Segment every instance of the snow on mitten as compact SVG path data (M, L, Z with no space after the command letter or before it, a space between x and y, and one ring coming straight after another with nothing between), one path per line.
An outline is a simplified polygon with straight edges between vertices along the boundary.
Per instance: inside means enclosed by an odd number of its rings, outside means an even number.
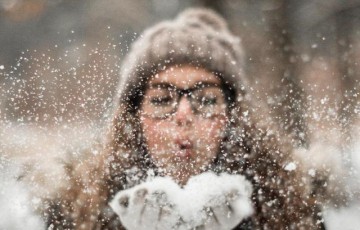
M253 213L253 209L251 201L252 186L242 175L232 175L224 173L218 176L213 173L209 172L208 173L204 173L190 180L186 188L188 192L199 191L205 188L207 189L203 192L198 194L202 196L199 200L202 206L194 216L195 218L193 221L196 227L201 227L201 229L210 230L228 230L232 229Z
M179 188L176 183L169 178L156 178L153 180L136 186L128 190L120 191L110 203L111 208L119 215L122 224L129 230L135 230L170 229L174 229L179 222L180 216L175 208L175 204L169 200L170 191L175 189L178 190Z

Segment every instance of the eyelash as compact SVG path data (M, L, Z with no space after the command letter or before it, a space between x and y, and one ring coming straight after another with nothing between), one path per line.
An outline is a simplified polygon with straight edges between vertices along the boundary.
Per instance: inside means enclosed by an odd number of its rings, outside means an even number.
M201 103L205 105L211 105L216 104L217 100L217 98L215 97L204 97L202 98L201 99Z
M168 104L171 100L172 99L168 96L164 96L166 97L154 97L150 99L150 102L153 104L158 105L163 104L161 105Z

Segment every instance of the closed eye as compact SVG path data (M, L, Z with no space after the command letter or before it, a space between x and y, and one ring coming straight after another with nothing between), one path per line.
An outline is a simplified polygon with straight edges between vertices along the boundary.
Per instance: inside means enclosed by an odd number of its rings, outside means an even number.
M157 106L166 106L171 104L172 100L173 99L169 96L165 96L167 97L154 97L150 98L150 103Z
M204 106L208 106L217 104L217 98L215 97L202 97L201 100L201 104Z

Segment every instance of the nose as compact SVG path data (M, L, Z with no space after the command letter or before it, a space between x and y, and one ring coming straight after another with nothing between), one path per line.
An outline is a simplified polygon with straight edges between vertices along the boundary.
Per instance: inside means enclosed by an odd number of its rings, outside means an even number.
M178 125L188 125L192 122L193 116L194 115L192 110L190 101L185 97L182 97L179 102L179 104L177 110L175 114L175 120Z

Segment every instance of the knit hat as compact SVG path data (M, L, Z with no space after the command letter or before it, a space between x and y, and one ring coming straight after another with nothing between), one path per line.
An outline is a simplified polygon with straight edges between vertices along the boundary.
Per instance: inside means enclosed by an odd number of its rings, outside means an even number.
M171 21L164 21L148 29L134 42L128 55L122 65L119 89L120 100L124 102L130 100L134 101L135 97L144 89L144 85L150 77L169 66L176 65L190 65L204 68L213 73L221 77L223 82L231 88L236 89L237 93L241 93L242 86L245 82L243 71L244 60L243 55L243 51L239 38L235 36L230 32L224 19L213 11L207 9L195 8L183 11L178 17Z

